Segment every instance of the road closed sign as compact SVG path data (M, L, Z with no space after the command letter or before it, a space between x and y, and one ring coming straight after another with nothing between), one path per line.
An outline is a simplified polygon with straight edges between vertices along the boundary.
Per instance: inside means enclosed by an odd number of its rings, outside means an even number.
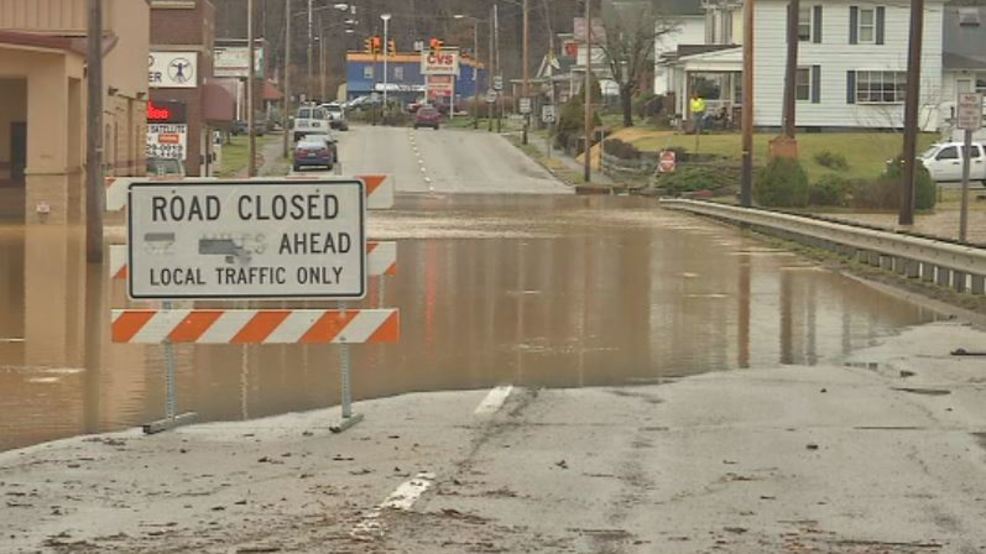
M357 299L365 296L367 271L365 221L365 184L359 180L271 181L235 181L187 184L159 182L133 182L129 188L128 233L129 260L128 289L132 299L263 299L292 298Z

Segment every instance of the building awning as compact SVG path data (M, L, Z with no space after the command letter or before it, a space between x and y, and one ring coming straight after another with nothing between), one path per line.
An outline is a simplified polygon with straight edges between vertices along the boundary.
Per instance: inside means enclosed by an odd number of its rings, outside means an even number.
M86 56L86 38L76 38L29 33L5 30L0 30L0 44L7 44L15 46L29 47L54 50L59 50L74 53L79 55Z
M274 102L281 101L284 96L281 90L279 90L271 81L265 81L263 89L263 101L268 102Z
M228 90L219 83L211 82L207 82L203 87L203 118L212 125L219 126L228 125L233 121L235 112L235 97Z

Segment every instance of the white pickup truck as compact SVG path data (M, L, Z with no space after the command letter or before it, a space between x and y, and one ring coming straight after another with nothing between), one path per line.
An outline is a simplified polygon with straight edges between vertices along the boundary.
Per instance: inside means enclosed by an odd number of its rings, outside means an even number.
M963 163L962 156L964 145L960 142L947 142L933 145L923 153L919 157L935 182L957 182L962 180L962 171ZM981 143L972 143L970 166L970 181L981 181L986 187L986 147Z

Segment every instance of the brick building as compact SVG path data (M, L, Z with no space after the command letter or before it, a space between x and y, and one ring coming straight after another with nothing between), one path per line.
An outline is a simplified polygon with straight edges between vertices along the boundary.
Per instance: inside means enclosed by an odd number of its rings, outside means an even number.
M175 157L183 160L186 174L190 176L203 176L211 174L215 146L210 138L213 130L229 128L233 117L233 98L213 77L213 52L215 40L215 8L210 0L151 0L150 70L148 75L152 108L148 120L147 152L150 157ZM173 117L161 119L167 113Z

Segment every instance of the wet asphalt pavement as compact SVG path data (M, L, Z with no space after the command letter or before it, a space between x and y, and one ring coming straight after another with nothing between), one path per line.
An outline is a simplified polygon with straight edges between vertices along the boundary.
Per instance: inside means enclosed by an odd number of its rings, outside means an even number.
M370 214L370 237L398 241L398 276L371 280L371 294L362 305L400 307L403 330L401 344L353 346L354 396L357 400L392 396L413 391L480 389L497 385L569 387L646 384L684 375L761 366L834 362L905 327L937 319L935 312L878 292L789 253L769 248L736 229L661 210L647 198L578 197L501 138L483 133L361 127L339 135L345 173L388 172L395 175L399 193L395 211ZM163 352L160 346L116 345L108 341L109 309L128 306L124 281L109 281L106 269L85 266L81 228L0 227L0 450L81 434L123 429L161 417L164 403ZM178 408L197 412L202 420L241 420L337 404L339 351L327 346L182 346L178 346Z

